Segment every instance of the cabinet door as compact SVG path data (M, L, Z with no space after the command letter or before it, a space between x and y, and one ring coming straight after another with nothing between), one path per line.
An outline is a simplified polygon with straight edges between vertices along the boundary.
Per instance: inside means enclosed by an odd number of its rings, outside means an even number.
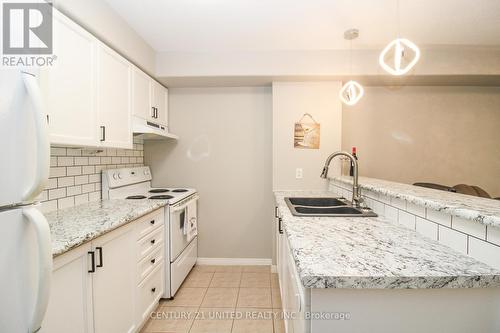
M98 146L98 135L96 115L96 85L96 42L95 38L82 28L64 16L54 9L53 23L54 41L54 53L57 58L52 67L42 69L40 73L40 85L49 119L50 140L52 144L84 146Z
M135 233L133 224L129 224L121 227L110 233L98 238L92 242L96 257L96 271L93 275L93 288L94 322L95 333L122 333L134 331L136 326L134 308L135 280L136 272ZM102 262L100 259L102 254Z
M151 98L151 90L150 77L143 72L137 68L133 68L132 91L132 111L133 115L144 119L149 120L153 117Z
M164 125L167 125L167 116L168 92L166 88L165 88L157 82L151 79L152 93L152 106L157 107L157 114L155 118L154 117L154 122Z
M97 107L100 136L101 145L106 147L123 148L132 148L131 111L131 64L118 54L100 42L98 49L97 84L98 90Z
M89 252L91 247L89 243L67 253L55 259L52 279L51 292L47 311L43 322L41 332L46 333L65 333L69 332L80 333L93 333L92 296L92 278L89 272Z

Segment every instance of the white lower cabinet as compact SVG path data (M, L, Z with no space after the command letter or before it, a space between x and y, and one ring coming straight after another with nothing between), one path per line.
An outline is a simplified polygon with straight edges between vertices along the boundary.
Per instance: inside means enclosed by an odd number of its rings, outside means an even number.
M40 332L47 333L114 333L137 332L144 324L162 296L165 276L164 271L163 239L157 240L163 229L164 210L162 208L89 242L54 259L54 267L52 281L52 288L47 312ZM146 240L151 246L151 250L141 255L141 246Z
M134 258L134 242L135 244L134 224L129 224L99 238L92 242L94 250L96 270L93 276L93 293L94 325L96 333L119 333L132 332L135 330L134 305L135 269L136 265Z
M278 211L275 231L276 243L277 265L284 316L285 329L287 333L306 333L310 332L310 322L305 319L306 313L310 308L310 303L309 292L303 286L298 275L292 253L290 249L286 233L282 227L282 220Z
M93 325L92 282L92 274L89 272L90 268L90 260L91 244L87 243L67 253L56 258L54 261L51 291L48 307L41 329L42 333L64 332L81 333L89 333L94 332Z

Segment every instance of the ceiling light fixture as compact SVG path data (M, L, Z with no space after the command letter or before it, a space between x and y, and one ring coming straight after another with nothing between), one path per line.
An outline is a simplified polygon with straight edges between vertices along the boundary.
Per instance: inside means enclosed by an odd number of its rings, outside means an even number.
M357 82L353 80L350 80L344 84L339 93L339 97L341 101L345 104L350 106L354 105L362 98L364 94L364 90L362 86ZM352 77L352 40L356 39L359 35L359 29L350 29L344 32L344 38L350 41L350 74Z
M379 58L379 63L384 70L392 75L399 76L404 75L413 68L420 58L420 51L416 44L407 39L400 37L400 17L399 0L397 0L397 28L398 38L390 42L381 52ZM391 54L395 65L392 68L386 61L391 59ZM409 60L408 56L413 56Z

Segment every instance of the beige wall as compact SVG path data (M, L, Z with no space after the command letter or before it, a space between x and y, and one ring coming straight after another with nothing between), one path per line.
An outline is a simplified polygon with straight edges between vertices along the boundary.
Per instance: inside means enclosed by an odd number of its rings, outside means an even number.
M338 97L338 93L341 87L340 82L273 82L273 188L277 190L321 190L327 188L327 181L319 177L326 158L333 152L340 150L341 144L342 107ZM294 125L306 112L311 114L320 125L320 149L295 149L293 139ZM296 168L303 168L303 179L296 179ZM339 164L335 162L330 171L330 176L337 172Z
M271 242L274 210L271 178L272 104L270 88L249 88L189 88L169 89L169 102L171 125L171 131L181 137L178 141L153 141L145 143L145 164L151 166L154 178L154 185L192 186L200 192L199 211L199 256L215 258L271 258L272 251Z
M343 107L343 123L342 146L347 151L353 146L357 146L360 160L360 175L408 183L420 181L433 182L452 186L459 183L478 185L494 196L500 196L500 88L474 87L403 87L397 88L375 87L367 87L363 98L355 107Z
M154 50L129 26L127 22L120 17L104 0L53 0L54 6L97 37L120 53L132 62L153 76L155 76L155 71L156 55Z

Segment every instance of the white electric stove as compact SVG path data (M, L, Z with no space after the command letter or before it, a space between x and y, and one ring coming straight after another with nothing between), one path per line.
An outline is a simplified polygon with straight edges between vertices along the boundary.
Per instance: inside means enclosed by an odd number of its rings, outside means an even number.
M102 170L102 199L152 200L168 200L165 209L165 259L165 289L164 298L172 298L197 260L197 232L187 233L185 229L188 223L197 226L197 205L198 195L195 189L188 188L166 187L159 188L151 186L152 175L148 166L142 167Z

